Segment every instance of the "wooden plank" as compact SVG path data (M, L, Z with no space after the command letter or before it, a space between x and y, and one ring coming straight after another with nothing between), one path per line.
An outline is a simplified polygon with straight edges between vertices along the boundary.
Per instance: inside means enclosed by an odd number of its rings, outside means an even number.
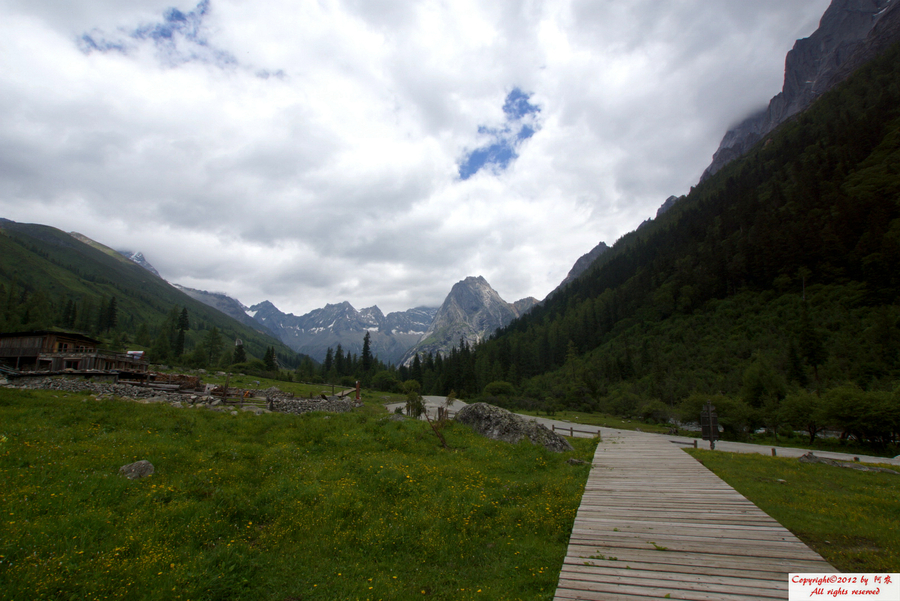
M788 572L835 572L830 565L777 522L672 443L647 434L627 433L603 439L597 450L574 526L554 599L625 601L666 598L699 601L743 601L787 598Z

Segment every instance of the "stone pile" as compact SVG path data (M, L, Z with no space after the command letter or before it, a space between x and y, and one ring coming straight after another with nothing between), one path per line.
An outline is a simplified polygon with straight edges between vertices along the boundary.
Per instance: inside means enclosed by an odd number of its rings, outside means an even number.
M275 387L262 391L254 391L259 395L265 395L267 408L258 407L255 402L250 400L243 402L239 399L230 399L230 403L226 405L220 398L208 395L161 391L132 385L90 381L79 378L38 376L34 377L18 378L5 385L10 388L53 390L62 392L81 393L91 393L98 399L115 397L142 403L168 403L175 408L190 407L206 407L215 411L222 411L232 408L232 414L237 414L237 404L242 411L252 412L256 414L275 412L298 414L316 411L338 413L352 411L357 405L355 401L335 396L325 398L299 399Z
M356 405L355 401L348 399L344 399L335 396L325 399L317 399L285 398L271 397L271 409L276 412L298 414L317 411L325 412L338 413L349 412L353 410Z
M54 390L64 392L91 393L98 396L112 396L133 399L156 399L161 402L180 402L200 399L198 395L187 395L171 392L163 392L149 388L134 386L127 384L118 384L107 382L95 382L78 378L56 377L28 377L12 380L7 386L12 388Z

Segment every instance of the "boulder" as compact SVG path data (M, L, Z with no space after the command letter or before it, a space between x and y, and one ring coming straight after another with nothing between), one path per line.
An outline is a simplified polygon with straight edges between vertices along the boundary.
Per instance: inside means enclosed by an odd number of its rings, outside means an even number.
M158 395L147 398L141 399L136 399L138 403L145 404L164 403L168 401L168 399L166 396Z
M803 463L820 463L836 467L840 467L852 469L859 471L886 473L900 475L900 472L886 468L882 468L873 466L868 466L853 462L841 462L826 458L815 456L811 451L799 457L799 461Z
M526 437L532 444L541 445L554 452L564 452L574 450L566 439L533 420L529 420L502 408L484 403L474 403L463 408L456 414L455 421L468 425L478 434L492 439L516 444Z
M119 470L119 474L122 475L131 480L141 478L152 475L155 470L154 466L147 460L140 460L140 461L122 466Z

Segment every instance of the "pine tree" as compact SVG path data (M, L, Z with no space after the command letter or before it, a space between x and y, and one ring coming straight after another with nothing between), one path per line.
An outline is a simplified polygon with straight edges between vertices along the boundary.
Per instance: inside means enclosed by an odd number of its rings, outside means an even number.
M336 373L338 377L345 375L346 369L345 359L343 354L343 350L341 344L338 345L335 351L334 361L334 365Z
M275 352L273 347L267 347L264 358L265 369L270 372L274 372L276 370L275 357Z
M223 340L217 328L215 326L206 332L203 342L206 352L208 365L213 366L222 352ZM183 334L183 330L179 330L179 334Z
M239 339L235 345L234 353L232 359L232 364L243 363L247 361L246 355L243 344Z
M97 312L97 316L95 324L95 332L106 332L109 330L108 321L108 304L109 302L105 295L101 299L99 308Z
M184 307L179 315L175 324L177 331L173 348L173 355L177 358L182 356L184 352L185 338L185 332L190 329L190 325L186 307ZM178 309L173 308L173 312Z
M107 333L110 329L115 329L118 323L118 317L117 300L114 295L110 300L106 308L105 324Z
M148 328L146 323L142 322L138 328L135 337L135 342L142 346L150 346L152 342Z
M362 350L361 365L363 372L368 373L372 367L372 358L370 344L370 333L367 331L364 337Z

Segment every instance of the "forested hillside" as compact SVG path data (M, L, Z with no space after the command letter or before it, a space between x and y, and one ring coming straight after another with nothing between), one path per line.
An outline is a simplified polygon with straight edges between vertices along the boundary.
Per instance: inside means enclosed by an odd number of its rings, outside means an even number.
M892 391L898 378L900 338L900 126L900 47L895 47L758 144L744 159L731 163L650 224L623 237L583 275L545 303L474 349L458 349L432 378L436 388L476 393L495 380L509 381L517 392L499 400L513 405L558 406L632 414L673 407L698 394L735 398L755 411L747 423L765 421L785 399L807 390L823 394L830 390Z
M283 367L295 367L299 359L295 353L273 338L245 326L220 312L194 300L138 265L112 251L105 252L50 226L18 223L0 219L0 331L24 331L54 327L77 331L97 337L110 349L146 348L153 362L170 362L197 367L215 367L232 363L235 339L243 340L246 358L263 358L270 349Z

